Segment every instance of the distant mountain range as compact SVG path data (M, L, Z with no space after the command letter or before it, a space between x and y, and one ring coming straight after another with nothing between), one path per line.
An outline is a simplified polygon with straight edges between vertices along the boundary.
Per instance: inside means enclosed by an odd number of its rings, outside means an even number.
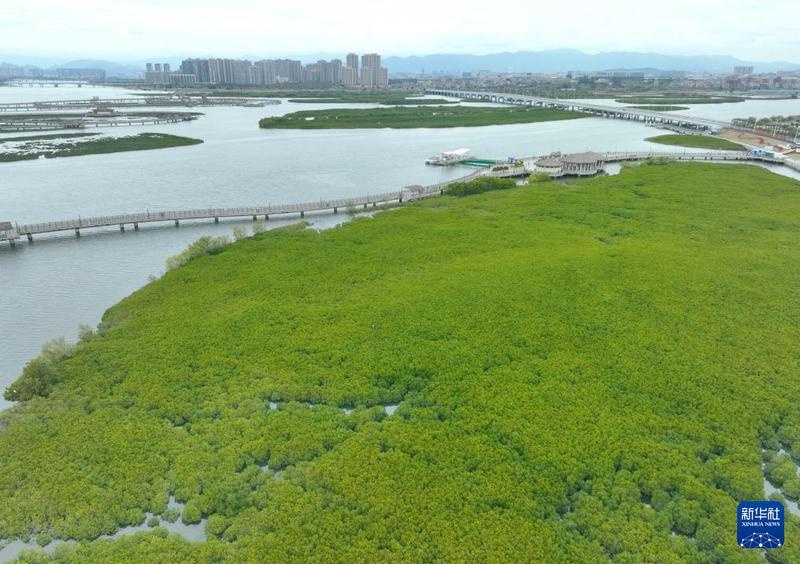
M136 78L141 75L144 69L142 67L117 63L103 60L87 59L75 60L55 65L50 68L65 68L88 69L103 69L108 77Z
M108 77L129 78L136 78L140 76L144 69L144 64L139 65L129 64L121 64L105 60L87 59L73 60L62 63L59 63L51 59L33 57L28 59L24 57L5 57L0 54L0 66L6 66L10 65L21 66L28 68L40 68L46 70L53 70L59 68L88 69L103 69Z
M507 52L484 55L454 54L437 54L404 57L384 56L383 63L391 73L432 74L439 72L458 73L478 71L556 73L571 71L635 70L704 72L723 73L732 72L734 66L752 65L756 72L770 72L790 70L800 70L800 64L782 61L762 62L749 62L731 56L717 55L682 56L635 52L606 52L591 54L571 49L554 49L556 50ZM144 70L144 61L127 60L123 63L94 59L81 59L60 63L56 60L35 57L13 56L5 57L0 53L0 61L18 64L36 65L42 68L86 68L103 69L109 77L135 78L141 76ZM342 57L329 52L295 57L310 62L319 58ZM177 71L180 59L174 56L167 57L151 57L151 62L170 62ZM247 58L253 60L278 57L274 55L251 55Z
M557 49L537 52L530 51L508 52L484 55L440 54L404 57L385 57L383 63L391 73L421 73L423 69L427 75L439 72L459 73L486 70L497 72L521 72L554 73L573 71L586 71L652 69L664 71L709 72L717 73L732 72L734 66L752 65L756 72L771 72L783 70L800 70L800 64L780 61L770 62L747 62L731 56L681 56L634 52L602 52L594 55L571 49Z

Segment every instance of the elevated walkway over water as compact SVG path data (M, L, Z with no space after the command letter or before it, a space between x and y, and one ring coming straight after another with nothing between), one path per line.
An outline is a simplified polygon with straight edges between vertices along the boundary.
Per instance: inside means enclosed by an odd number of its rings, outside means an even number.
M702 134L727 129L744 132L784 144L797 142L790 137L725 121L686 115L676 112L668 112L621 105L614 106L570 99L557 99L508 93L439 89L427 89L424 94L519 106L549 108L591 114L597 117L636 121L652 126L688 134Z
M481 168L459 178L427 186L410 186L399 191L347 198L292 204L229 208L210 208L112 215L25 224L19 224L0 221L0 241L7 241L12 245L23 236L32 242L35 235L71 231L80 236L82 230L114 226L119 226L120 231L124 231L127 225L138 231L140 224L173 222L177 228L182 220L213 220L218 223L221 218L251 218L256 221L260 216L267 220L272 216L293 214L303 218L306 213L350 211L413 200L442 194L448 185L459 182L467 182L480 176L515 177L535 171L534 164L542 156L519 159L524 165L504 164L500 161L498 167ZM601 154L605 163L644 160L658 158L681 161L730 162L751 162L784 165L800 173L800 161L785 160L757 155L742 151L711 152L610 152Z
M244 218L251 217L254 221L261 217L266 221L272 216L294 214L304 219L305 213L351 211L417 199L434 195L440 195L448 185L457 182L468 181L483 174L481 170L453 180L424 187L420 186L407 187L403 190L348 198L291 204L229 208L209 208L101 216L26 224L8 224L8 231L0 230L0 241L7 240L13 245L15 240L25 236L31 242L35 235L67 231L74 231L76 236L80 236L82 230L112 226L119 226L120 231L125 231L126 226L132 226L134 230L138 230L140 224L174 222L176 228L183 220L193 220L212 219L218 223L221 218Z
M551 108L575 112L588 113L600 117L638 121L650 124L664 124L684 128L704 131L732 127L731 123L723 121L691 116L687 116L674 112L665 112L621 106L612 106L567 99L555 99L536 96L494 92L435 89L428 89L425 94L520 106Z

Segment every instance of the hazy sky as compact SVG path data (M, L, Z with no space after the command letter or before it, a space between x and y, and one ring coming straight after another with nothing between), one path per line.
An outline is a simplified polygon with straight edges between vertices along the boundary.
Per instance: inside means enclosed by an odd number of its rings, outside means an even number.
M66 58L84 56L139 60L153 56L214 55L218 56L299 54L324 51L334 53L374 51L399 55L433 53L486 53L510 50L537 50L567 47L593 52L612 50L650 51L671 54L727 54L755 61L784 60L800 63L800 0L671 0L667 2L619 0L573 0L569 2L546 2L527 0L480 1L394 0L390 2L351 0L337 1L169 0L0 0L0 55L29 55Z

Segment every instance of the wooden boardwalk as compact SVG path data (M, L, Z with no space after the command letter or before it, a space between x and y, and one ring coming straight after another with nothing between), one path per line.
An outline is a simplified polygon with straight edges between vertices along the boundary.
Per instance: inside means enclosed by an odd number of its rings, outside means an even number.
M23 112L31 112L51 110L85 109L100 106L112 108L121 108L176 107L183 106L188 107L205 106L256 105L260 106L281 104L281 100L232 96L226 97L185 97L178 98L167 96L139 96L135 97L115 98L93 98L83 99L40 101L28 102L0 103L0 113Z
M81 230L113 226L118 226L122 232L129 225L138 230L139 224L173 222L177 227L182 220L213 220L218 223L221 218L251 218L256 221L260 216L267 220L272 216L294 214L304 218L306 213L321 212L337 213L346 210L363 209L380 205L394 204L442 194L447 185L468 181L481 176L509 177L520 176L533 171L533 164L540 156L521 159L525 165L494 171L490 168L476 170L465 176L432 185L407 187L399 191L346 198L299 203L249 207L223 208L209 208L101 216L26 224L13 224L12 228L5 231L0 230L0 241L7 240L13 245L15 240L25 236L31 242L35 235L73 230L80 237ZM652 158L663 158L682 161L755 162L784 165L800 172L800 162L784 160L755 155L742 151L718 151L714 152L611 152L602 154L606 162L640 161Z
M420 186L410 187L397 191L338 199L299 203L249 207L223 208L210 208L111 215L26 224L15 224L14 229L5 235L0 230L0 241L5 240L13 241L24 236L32 242L34 235L67 231L73 231L80 237L81 230L119 225L121 232L128 225L138 230L140 224L151 223L173 222L177 227L182 220L213 220L218 223L221 218L243 218L250 217L255 220L262 216L267 221L271 216L293 214L303 218L306 213L319 212L333 212L355 210L412 200L441 194L448 185L455 182L468 181L486 173L483 171L475 171L466 176L425 187Z
M786 164L792 162L784 160L763 156L755 155L745 151L711 151L707 152L611 152L603 153L606 162L638 161L653 158L663 158L672 160L687 161L717 161L764 162L772 164Z
M174 114L161 117L130 118L131 116L120 115L110 119L85 117L79 118L69 118L61 120L53 119L37 119L5 120L0 115L0 133L30 131L49 131L61 129L84 129L89 128L158 125L196 120L197 116L189 114Z
M0 112L24 112L33 111L74 109L89 108L97 106L114 107L147 107L151 105L159 105L148 101L154 99L143 96L141 97L117 98L107 98L103 99L99 98L41 101L6 103L0 104ZM183 105L175 100L174 105Z
M615 152L605 153L606 162L638 161L653 158L663 158L680 161L701 161L724 162L751 162L781 165L800 173L800 160L782 159L752 154L744 151L720 151L718 152L702 152L698 153L682 152L656 152L652 153L640 152Z

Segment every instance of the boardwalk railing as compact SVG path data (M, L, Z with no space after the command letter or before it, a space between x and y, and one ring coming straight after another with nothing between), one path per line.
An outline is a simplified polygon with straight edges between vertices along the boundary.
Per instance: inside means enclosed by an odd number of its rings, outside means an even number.
M793 142L797 139L781 134L726 121L687 115L677 112L668 112L638 108L631 106L620 105L614 106L589 102L583 102L573 99L556 99L518 94L483 91L472 91L441 89L427 89L424 94L443 96L519 106L558 108L562 110L587 113L606 118L639 121L649 125L671 129L679 132L688 131L703 131L723 129L730 129L772 139L781 142Z
M335 200L324 200L317 202L249 207L223 208L203 208L199 209L112 215L48 222L18 225L16 229L19 234L36 234L77 229L132 224L200 219L212 219L253 216L265 216L292 213L300 213L343 208L398 201L403 197L401 191L381 194Z
M221 218L254 217L262 216L267 220L271 215L298 214L302 217L308 212L347 210L353 208L362 208L412 200L441 194L446 187L455 182L466 182L486 173L482 170L477 170L463 177L424 187L410 187L399 191L374 194L331 200L322 200L310 202L249 207L221 208L201 208L197 209L110 215L16 225L13 232L5 237L0 236L0 240L6 239L10 240L25 235L30 240L37 234L74 230L79 236L81 229L105 227L118 225L122 231L125 225L133 225L136 230L141 223L165 222L173 221L177 224L182 220L213 219L217 222Z
M792 161L754 154L744 151L717 151L715 152L612 152L604 153L606 162L613 162L632 161L661 158L673 160L690 161L704 160L713 161L752 161L765 162L775 164L787 164Z
M281 204L251 207L217 208L202 208L198 209L111 215L26 224L16 224L11 231L0 231L0 241L7 240L13 244L14 240L24 235L30 240L37 234L74 230L77 236L82 229L117 226L123 231L126 225L133 225L136 230L140 223L167 222L173 221L177 226L181 220L213 219L218 222L220 218L252 217L255 221L260 215L269 220L269 215L298 214L303 218L307 212L331 211L336 214L340 210L396 203L442 194L446 187L456 182L466 182L481 176L519 176L535 170L534 161L541 157L521 158L525 165L496 169L492 167L476 170L465 176L432 185L407 187L402 190L347 198L290 204ZM717 161L762 162L785 165L800 172L800 162L796 162L748 153L743 151L720 151L716 152L612 152L601 154L605 162L637 161L655 158L662 158L685 161Z

